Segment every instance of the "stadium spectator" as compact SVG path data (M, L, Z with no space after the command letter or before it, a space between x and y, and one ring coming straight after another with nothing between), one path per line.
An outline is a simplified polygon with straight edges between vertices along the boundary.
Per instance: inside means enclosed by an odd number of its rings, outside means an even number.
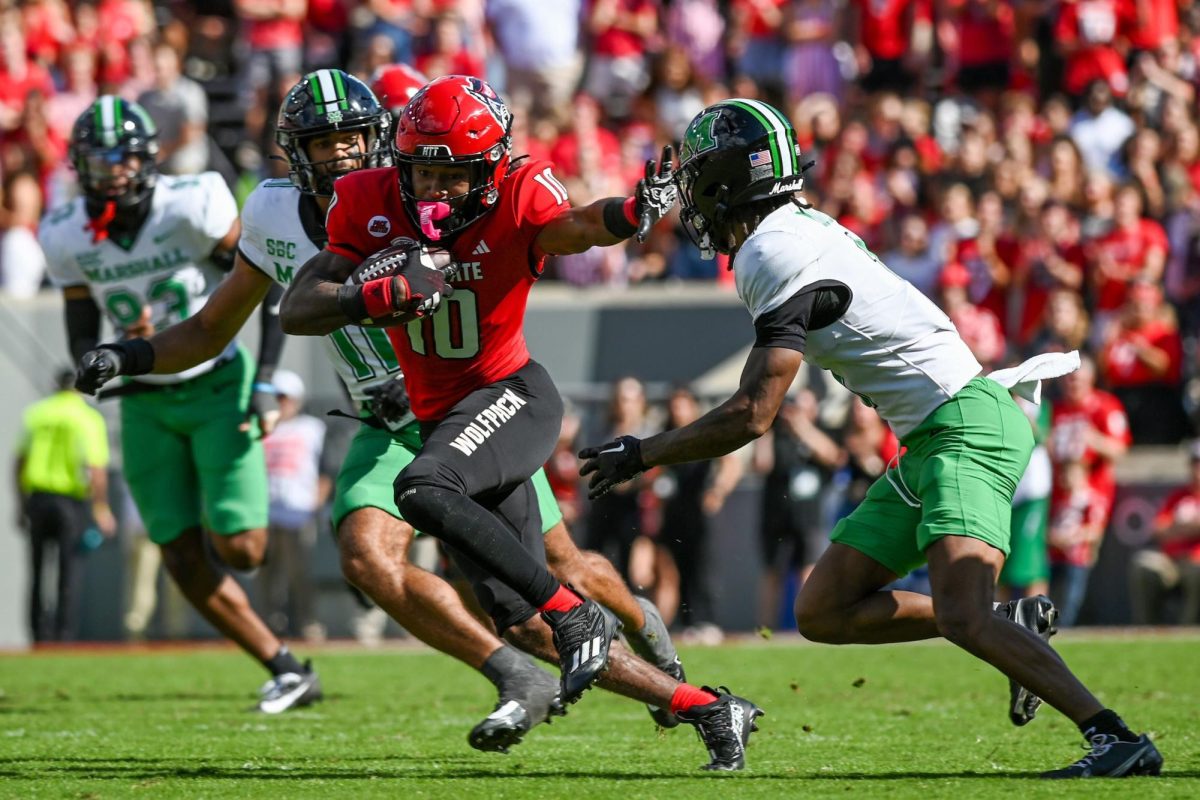
M294 371L279 369L271 378L278 395L280 417L276 428L263 441L270 495L269 534L266 559L258 572L258 582L264 598L264 618L279 635L301 635L310 642L324 640L324 628L317 622L315 614L315 588L310 577L317 533L317 513L329 497L333 484L319 471L326 428L322 420L302 412L306 391L303 380Z
M844 26L842 5L831 0L794 0L784 5L784 19L781 32L785 44L782 65L786 96L791 104L811 95L820 93L831 96L839 103L845 98L847 84L843 74L843 65L837 54L839 37Z
M584 81L584 89L601 102L607 114L614 119L623 119L629 116L634 98L648 86L650 80L649 53L655 42L659 25L657 0L592 0L587 15L587 28L591 38L590 56Z
M1051 578L1051 594L1059 610L1059 624L1065 627L1074 627L1085 598L1091 571L1099 552L1101 540L1105 532L1111 501L1106 495L1096 490L1089 481L1087 465L1081 460L1070 460L1057 465L1054 491L1051 497L1050 522L1048 536Z
M753 470L763 475L760 545L765 570L760 585L758 622L767 627L791 627L790 603L783 602L790 582L797 589L826 546L828 532L825 528L825 509L834 472L844 464L847 456L831 435L820 427L818 399L811 389L803 388L784 404L768 432L753 444Z
M591 502L587 517L585 549L599 552L611 561L622 575L629 575L630 552L636 539L644 533L642 494L642 483L634 481ZM643 383L635 377L627 375L613 383L603 429L589 438L629 435L644 436L655 430Z
M1086 0L1086 2L1069 2L1058 5L1058 17L1054 30L1054 40L1066 63L1061 85L1071 95L1080 96L1086 90L1090 93L1097 82L1101 82L1118 96L1124 96L1130 85L1124 61L1118 47L1120 38L1129 32L1133 4L1127 4L1119 0Z
M852 0L847 6L854 19L848 27L852 32L851 43L854 47L861 87L868 92L891 90L910 95L917 85L922 68L928 58L933 41L932 18L932 2L928 0Z
M971 281L971 275L965 266L957 262L950 262L944 268L939 279L942 306L976 359L986 368L997 365L1004 358L1006 343L999 319L988 309L970 302L968 291Z
M684 627L682 639L707 644L718 644L723 635L716 623L715 594L712 554L711 523L737 485L743 473L743 463L737 452L719 459L672 465L662 468L657 474L651 488L661 504L661 520L655 539L659 547L674 564L678 582L679 618ZM669 430L689 424L700 416L701 408L695 393L687 387L677 387L668 397L665 429ZM668 608L656 603L669 625L673 615Z
M209 163L209 148L207 135L208 103L206 95L200 86L182 74L179 53L168 42L162 41L153 47L155 86L141 94L136 100L150 115L157 127L160 142L159 167L163 173L173 175L195 174L205 170Z
M1131 284L1121 317L1099 355L1105 384L1120 401L1126 411L1133 440L1142 444L1175 444L1183 438L1187 424L1180 400L1181 372L1183 356L1182 344L1172 313L1163 306L1162 291L1157 284L1144 280L1136 280Z
M56 377L56 393L28 407L24 412L14 469L17 483L21 527L27 527L30 536L31 574L29 614L31 636L35 642L74 640L76 633L79 593L82 587L81 556L90 545L83 544L86 530L93 523L103 537L110 538L115 534L116 524L108 503L107 478L109 455L106 425L102 417L74 389L74 370L62 370ZM57 547L58 567L56 599L52 616L43 605L43 572L48 546Z
M718 0L674 0L666 6L664 24L665 37L667 41L682 47L700 78L707 82L719 81L725 77L726 63L723 42L727 23L722 13Z
M456 12L444 12L432 20L431 44L428 50L416 58L415 67L424 74L437 76L453 74L471 75L482 79L486 77L485 63L469 48L465 35L463 19Z
M487 0L487 18L505 68L505 93L516 118L532 120L547 118L559 124L568 121L570 101L578 86L584 63L584 52L581 48L583 0L558 0L552 4L540 0Z
M1159 223L1142 216L1142 196L1136 185L1126 184L1117 190L1114 200L1112 229L1085 248L1088 264L1088 280L1094 298L1095 308L1091 339L1097 345L1108 339L1110 327L1115 324L1131 283L1135 278L1158 284L1163 280L1168 248L1167 235Z
M68 136L72 125L81 113L95 100L97 95L96 72L96 57L92 48L76 45L64 50L62 57L62 71L65 84L63 89L50 98L47 104L47 114L49 125L56 134L64 139Z
M883 259L896 274L910 282L927 297L933 299L937 297L939 281L945 261L929 246L927 222L920 214L913 213L903 217L900 223L899 248L884 254Z
M1105 171L1117 178L1125 178L1125 171L1118 154L1136 128L1133 120L1113 103L1113 94L1110 85L1101 80L1093 80L1087 87L1083 105L1070 119L1069 135L1078 147L1089 170Z
M249 53L241 81L244 92L246 139L252 146L263 148L267 115L276 108L290 86L299 79L303 66L303 22L307 8L307 0L235 0L235 6Z
M846 452L845 466L837 479L843 493L836 517L839 519L848 515L863 501L870 486L899 454L899 443L893 431L871 407L864 403L861 397L854 396L846 426L842 433L842 446Z
M42 194L37 180L30 172L16 172L8 176L4 186L3 207L6 222L0 232L0 292L12 297L30 298L36 295L43 282L46 269L46 259L35 234L42 209Z
M1188 484L1172 492L1162 504L1154 520L1152 544L1134 554L1130 567L1130 580L1133 620L1136 625L1158 625L1167 623L1165 604L1171 594L1180 593L1182 602L1178 622L1184 625L1200 625L1200 442L1193 442L1189 449L1190 476Z
M1044 315L1038 330L1031 343L1024 351L1027 356L1042 352L1068 352L1085 348L1089 329L1089 317L1085 309L1082 296L1076 291L1069 289L1056 289L1049 294Z
M19 129L22 122L22 115L28 96L33 92L40 92L43 97L53 96L55 90L52 79L46 68L28 57L26 41L19 14L5 13L0 15L0 133L6 133Z
M1078 222L1067 206L1058 201L1050 201L1043 206L1031 235L1020 243L1020 250L1013 273L1012 295L1016 303L1018 320L1016 338L1021 347L1028 347L1037 335L1041 324L1046 315L1051 296L1059 289L1076 294L1083 288L1085 259L1079 241Z

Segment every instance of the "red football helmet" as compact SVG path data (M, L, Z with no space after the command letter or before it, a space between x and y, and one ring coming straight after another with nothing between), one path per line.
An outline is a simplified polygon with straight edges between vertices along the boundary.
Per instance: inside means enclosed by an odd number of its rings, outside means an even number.
M420 199L413 193L413 166L418 165L453 165L466 167L471 175L468 193L447 199L449 214L433 223L442 236L453 234L469 225L493 207L499 196L498 188L506 176L510 164L512 115L504 102L487 83L475 77L452 75L435 79L419 91L407 104L397 121L395 140L395 160L406 208L415 225L423 230L429 223L426 213L426 226L422 225Z
M424 75L412 67L402 63L380 66L372 76L370 82L371 89L381 103L390 113L395 120L407 103L428 81Z

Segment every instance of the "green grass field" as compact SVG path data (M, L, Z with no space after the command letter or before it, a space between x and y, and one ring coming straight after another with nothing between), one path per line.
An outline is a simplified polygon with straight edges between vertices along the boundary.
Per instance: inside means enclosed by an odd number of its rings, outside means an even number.
M707 758L690 727L658 734L643 707L593 690L562 719L538 728L510 756L477 753L466 746L466 732L495 702L491 685L452 660L417 648L369 652L335 649L315 653L328 699L314 708L271 718L246 712L263 671L234 650L75 652L0 657L0 796L69 798L252 797L643 798L885 796L892 798L1035 796L1200 797L1200 639L1193 637L1059 637L1055 644L1079 673L1138 730L1150 730L1167 760L1163 778L1047 785L1029 775L1074 761L1081 753L1078 731L1046 707L1030 727L1015 730L1005 718L1006 684L1000 675L944 643L872 648L833 648L778 639L684 651L685 665L697 682L723 682L764 706L768 714L751 744L747 772L713 776L697 769Z

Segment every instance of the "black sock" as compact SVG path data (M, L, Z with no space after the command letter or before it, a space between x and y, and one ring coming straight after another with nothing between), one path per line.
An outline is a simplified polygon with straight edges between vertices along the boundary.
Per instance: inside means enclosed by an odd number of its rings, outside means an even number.
M487 658L481 668L481 672L499 689L503 690L506 683L511 682L515 676L528 667L538 668L527 660L529 659L510 645L504 645Z
M1137 742L1139 737L1130 730L1116 713L1110 709L1105 709L1079 724L1080 731L1086 736L1091 732L1100 733L1117 737L1120 741L1131 742Z
M304 668L292 654L289 650L286 645L281 645L279 650L273 657L262 661L264 665L274 677L285 673L295 673L300 674L304 672Z

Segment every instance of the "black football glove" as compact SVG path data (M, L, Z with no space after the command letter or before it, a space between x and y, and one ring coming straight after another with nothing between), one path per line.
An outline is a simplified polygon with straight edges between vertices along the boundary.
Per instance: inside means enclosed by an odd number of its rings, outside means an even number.
M641 440L632 436L622 436L613 441L598 447L585 448L578 453L578 458L586 460L580 470L580 476L592 475L588 487L588 499L594 499L606 493L619 484L628 481L645 471L646 467L641 457Z
M396 282L403 282L407 298L404 304L404 309L421 317L434 313L440 305L442 299L453 295L453 286L447 282L448 275L453 270L430 268L421 263L419 252L412 252L406 263L395 277Z
M85 394L95 395L104 384L122 373L122 368L125 361L124 355L120 348L108 345L102 345L96 349L89 351L81 358L76 370L75 389Z
M660 220L669 213L677 201L677 188L673 176L673 153L671 145L666 145L663 150L661 161L656 165L653 159L647 160L645 167L645 177L638 182L634 195L636 199L634 212L639 221L636 237L639 242L644 242L652 227Z
M370 397L369 406L372 413L390 429L394 430L409 416L411 405L402 375L380 385L366 390L366 394Z

